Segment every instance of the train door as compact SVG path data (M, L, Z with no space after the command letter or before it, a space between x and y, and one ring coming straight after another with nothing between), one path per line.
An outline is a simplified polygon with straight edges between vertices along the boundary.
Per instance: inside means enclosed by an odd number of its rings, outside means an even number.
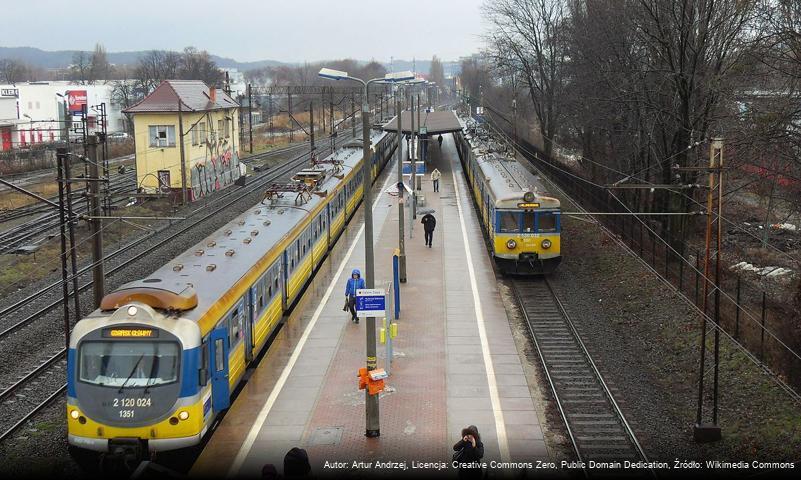
M220 411L228 408L230 403L228 357L229 353L228 338L228 330L225 324L211 331L209 340L210 356L209 354L212 388L212 404L215 411Z
M280 275L281 281L282 312L286 312L288 308L287 301L287 290L288 260L287 251L285 250L282 255L282 266Z
M254 335L253 328L256 316L255 308L256 302L256 293L261 286L261 281L257 280L255 284L244 297L245 306L244 313L244 336L245 346L244 351L246 364L253 360Z

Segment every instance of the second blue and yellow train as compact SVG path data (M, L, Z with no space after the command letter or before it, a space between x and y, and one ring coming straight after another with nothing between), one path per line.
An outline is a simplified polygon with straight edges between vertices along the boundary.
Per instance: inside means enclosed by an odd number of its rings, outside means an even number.
M548 195L544 183L539 176L525 168L518 160L514 149L486 125L479 124L470 119L462 119L463 130L454 134L455 141L473 198L478 208L484 232L489 242L495 262L503 273L525 275L552 273L561 262L561 209L559 200Z

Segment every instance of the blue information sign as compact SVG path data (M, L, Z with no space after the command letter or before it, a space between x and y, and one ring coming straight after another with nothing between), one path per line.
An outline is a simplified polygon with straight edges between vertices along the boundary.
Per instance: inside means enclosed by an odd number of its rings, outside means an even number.
M386 293L383 289L358 289L356 295L356 308L358 317L384 317L385 313L386 303L385 299Z

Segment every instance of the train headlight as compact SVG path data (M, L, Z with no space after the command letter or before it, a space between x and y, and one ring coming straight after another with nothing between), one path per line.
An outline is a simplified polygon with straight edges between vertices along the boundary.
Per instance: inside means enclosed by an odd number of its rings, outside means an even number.
M178 414L178 418L181 420L187 420L189 417L189 413L186 411L180 411Z
M548 249L552 246L552 242L548 239L544 239L541 243L542 248L544 249Z
M136 306L129 306L127 310L128 315L130 316L134 316L137 314L138 310Z
M79 412L76 410L71 410L70 413L70 417L73 419L78 419L79 415Z
M517 245L517 242L513 239L509 239L506 243L507 248L511 250L515 249Z

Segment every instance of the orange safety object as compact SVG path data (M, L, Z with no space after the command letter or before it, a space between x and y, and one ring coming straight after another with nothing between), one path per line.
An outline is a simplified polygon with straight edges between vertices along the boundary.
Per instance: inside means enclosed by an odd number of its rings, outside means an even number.
M362 368L360 368L358 373L359 381L359 388L360 390L364 390L367 386L370 380L368 373L368 371L366 367Z
M370 395L375 395L383 391L385 385L383 379L377 380L372 380L369 375L367 368L360 368L358 373L359 381L359 389L362 390L366 389Z
M370 380L367 387L369 395L376 395L383 391L384 387L384 381L385 380L381 379L376 381Z

